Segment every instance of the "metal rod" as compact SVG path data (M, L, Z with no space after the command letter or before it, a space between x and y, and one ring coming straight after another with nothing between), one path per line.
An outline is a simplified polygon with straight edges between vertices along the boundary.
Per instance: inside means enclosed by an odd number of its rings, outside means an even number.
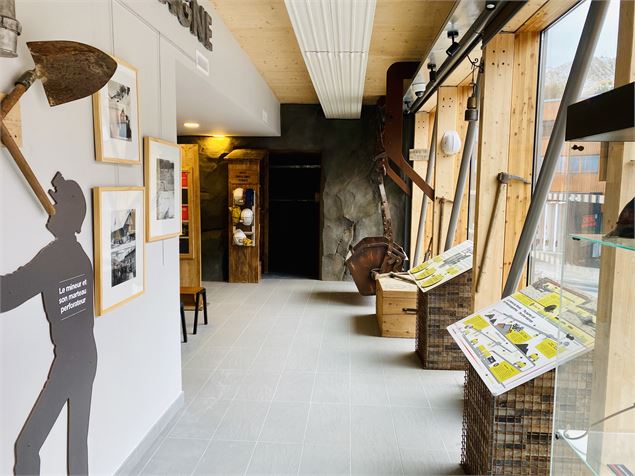
M452 247L455 238L457 225L461 211L462 201L469 172L470 165L473 154L478 132L478 116L475 120L469 120L464 145L462 158L453 202L453 206L448 227L444 249L446 251ZM478 101L480 85L482 80L482 71L479 69L473 95L476 99L477 103L476 111L480 110Z
M437 71L437 76L435 81L428 84L423 95L415 100L408 110L409 115L417 112L428 99L437 91L438 87L442 85L444 81L458 66L477 45L481 40L486 29L489 25L494 25L494 21L500 14L502 17L502 21L496 22L496 29L489 28L487 32L487 38L490 38L499 31L506 22L504 20L517 12L526 2L525 0L520 1L500 1L493 10L485 9L477 18L459 42L460 47L452 56L447 58Z
M503 297L507 297L515 292L525 268L529 254L539 222L552 182L562 148L564 143L567 107L578 99L590 66L595 48L608 10L609 2L598 0L592 0L564 91L535 188L527 215L510 269L503 292Z
M414 258L413 262L411 263L412 267L417 266L422 252L426 221L428 201L430 201L424 192L422 199L422 203L419 222ZM432 137L430 148L425 181L429 184L431 183L434 172L436 157L437 133L437 119L438 115L435 114Z

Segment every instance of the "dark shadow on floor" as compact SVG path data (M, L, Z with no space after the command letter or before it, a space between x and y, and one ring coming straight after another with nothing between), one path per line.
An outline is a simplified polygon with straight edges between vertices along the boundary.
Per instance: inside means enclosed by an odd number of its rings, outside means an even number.
M312 293L311 292L311 297L317 300L325 302L334 302L338 304L344 304L353 306L362 305L368 305L371 299L374 303L375 296L363 296L356 292L335 292L317 291Z
M418 355L414 352L414 348L415 344L414 339L407 339L412 341L412 345L413 351L397 355L387 360L386 365L390 367L399 368L405 368L422 369L423 367Z
M354 332L360 335L378 337L380 336L375 314L368 314L366 315L358 315L353 317L353 328Z

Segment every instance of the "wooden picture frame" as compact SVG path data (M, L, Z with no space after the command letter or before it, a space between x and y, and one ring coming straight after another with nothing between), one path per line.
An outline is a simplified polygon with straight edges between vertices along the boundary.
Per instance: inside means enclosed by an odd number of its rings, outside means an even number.
M123 164L138 165L142 164L142 140L140 126L139 85L138 70L133 66L120 59L113 57L118 64L117 70L106 86L92 96L95 149L96 161Z
M95 297L96 315L101 316L127 303L143 294L146 288L145 224L145 187L95 187L93 191ZM113 268L113 263L117 263L117 268Z
M152 137L144 137L144 170L146 206L146 242L152 242L176 237L182 234L181 209L181 165L182 161L181 154L181 149L178 144Z

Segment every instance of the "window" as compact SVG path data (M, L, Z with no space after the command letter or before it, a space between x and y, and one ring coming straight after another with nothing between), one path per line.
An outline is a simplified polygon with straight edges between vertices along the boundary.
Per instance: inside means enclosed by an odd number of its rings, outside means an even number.
M586 232L591 229L595 230L602 221L600 205L603 201L604 183L598 181L599 161L599 144L585 142L583 151L571 151L572 144L565 142L554 178L535 238L530 258L530 282L542 277L559 280L565 233ZM537 141L534 178L537 179L569 74L590 3L586 0L543 32L541 53L539 110L537 120L539 125ZM608 12L582 92L581 99L599 94L613 88L619 11L619 1L611 0ZM591 250L588 255L576 257L582 266L589 266L589 262L596 258Z

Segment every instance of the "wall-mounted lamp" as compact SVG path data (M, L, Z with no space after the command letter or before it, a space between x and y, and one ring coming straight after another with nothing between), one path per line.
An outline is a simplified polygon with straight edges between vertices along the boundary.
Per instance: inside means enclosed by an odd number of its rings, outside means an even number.
M186 122L182 125L187 128L195 129L200 127L200 125L199 123L191 122Z
M15 7L15 0L0 0L0 57L7 57L12 58L17 57L17 39L22 30L20 23L16 18Z
M450 30L447 34L448 38L451 38L452 43L451 44L446 51L446 54L451 57L452 56L457 52L460 47L459 43L456 42L456 37L458 37L459 33L457 30Z

